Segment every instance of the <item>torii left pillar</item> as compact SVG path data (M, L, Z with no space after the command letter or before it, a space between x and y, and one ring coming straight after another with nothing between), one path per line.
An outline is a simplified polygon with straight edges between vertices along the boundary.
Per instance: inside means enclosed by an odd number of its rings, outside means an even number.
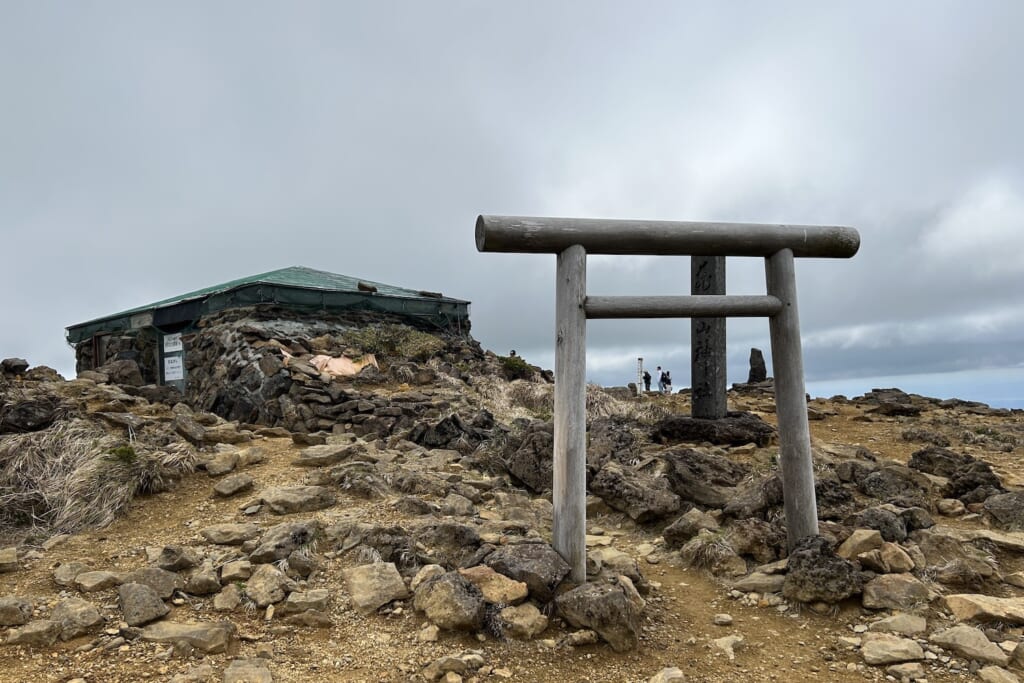
M727 415L727 398L726 317L712 318L691 318L691 415L696 418L721 419ZM726 295L725 256L691 256L691 295Z

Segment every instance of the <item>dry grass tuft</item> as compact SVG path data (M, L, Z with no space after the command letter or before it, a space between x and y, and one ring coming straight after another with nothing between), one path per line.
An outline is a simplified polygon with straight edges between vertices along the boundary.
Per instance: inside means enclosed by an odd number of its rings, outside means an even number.
M699 534L686 543L680 551L681 558L691 567L706 571L710 571L723 560L730 556L735 554L728 532L724 530L716 531L702 530Z
M554 412L554 385L550 384L520 380L509 382L498 376L491 375L476 378L472 386L479 394L486 407L499 419L505 421L521 418L551 420ZM634 420L642 424L653 424L670 413L665 408L643 399L620 399L608 394L598 385L588 385L586 392L586 409L588 421L600 418L617 417Z
M122 512L136 495L166 490L184 474L194 469L195 454L191 447L183 443L157 449L136 441L129 443L108 433L101 425L79 418L59 422L42 431L4 437L0 442L0 527L40 527L49 531L71 532L85 528L107 526Z

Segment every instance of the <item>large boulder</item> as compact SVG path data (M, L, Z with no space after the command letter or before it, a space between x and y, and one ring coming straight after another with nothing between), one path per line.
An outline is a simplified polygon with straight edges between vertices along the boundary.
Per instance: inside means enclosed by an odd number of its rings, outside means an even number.
M750 557L759 564L766 564L774 561L784 554L787 540L785 530L779 526L757 518L732 520L727 529L730 543L734 551L737 555Z
M29 366L28 361L22 358L12 357L3 359L0 363L0 374L15 376L23 375L28 370Z
M1009 493L990 496L984 502L984 511L995 527L1005 530L1012 531L1024 529L1024 492L1017 491Z
M749 359L749 369L747 383L750 384L767 381L767 369L763 353L759 348L751 348Z
M884 633L868 633L863 638L861 653L866 663L872 665L881 665L920 660L924 658L924 653L920 645L914 640Z
M259 496L274 514L289 514L316 511L333 506L337 500L335 494L330 490L322 486L303 486L274 487L263 492Z
M141 635L142 641L151 642L173 644L183 641L195 648L207 654L216 654L226 652L236 636L237 630L233 623L229 621L219 622L190 622L182 623L166 621L159 621L144 628Z
M859 484L860 491L868 496L878 499L885 503L889 503L905 507L929 507L933 492L932 484L923 473L898 465L889 465L874 471L867 475Z
M861 511L846 520L847 525L861 529L870 529L878 531L883 540L893 542L903 542L907 537L907 530L905 521L901 516L883 507L872 507Z
M130 572L124 579L124 584L141 584L152 589L161 600L171 599L175 591L184 590L184 581L178 573L162 569L158 567L143 567Z
M504 458L504 466L513 477L532 491L538 493L550 490L552 486L553 476L552 464L553 460L553 435L551 423L536 423L527 431L518 445L512 447Z
M125 359L111 361L97 368L98 372L107 375L109 382L114 384L125 385L140 387L145 384L141 371L137 362L133 360Z
M263 564L258 567L247 581L244 589L245 595L260 608L283 601L292 585L288 577L272 564Z
M633 431L636 423L620 418L599 418L589 422L587 434L587 463L588 477L599 470L606 463L613 460L623 464L628 464L636 455L637 438Z
M960 468L950 476L946 487L943 491L944 497L960 499L964 504L982 502L991 495L1000 493L1005 490L1000 479L987 462L975 460Z
M866 412L887 416L918 416L922 411L922 407L915 402L914 398L897 388L888 388L884 389L875 389L864 395L863 400L869 403L873 403L874 407L869 408Z
M820 536L810 536L799 541L788 557L787 574L783 586L783 595L789 599L807 603L816 602L836 603L861 591L861 579L856 567L850 562L838 556L832 549L828 541Z
M981 630L964 624L960 624L953 627L933 634L929 639L931 643L950 650L967 659L1000 666L1007 666L1010 656L997 645L989 640Z
M528 640L540 634L547 628L548 620L533 603L526 603L521 605L508 607L501 609L498 615L502 634L512 638Z
M696 508L692 508L664 529L662 535L668 548L673 549L681 547L703 529L715 532L721 527L714 517Z
M59 625L61 640L69 640L88 633L98 628L104 621L96 606L87 600L72 597L60 601L51 613L50 619Z
M945 596L944 601L947 607L951 611L958 621L980 621L984 622L995 621L1010 625L1024 624L1024 598L1002 598L979 594L955 594Z
M406 599L409 595L408 589L394 564L380 562L347 569L343 573L354 607L360 612L369 613L394 600Z
M680 504L679 497L670 490L667 480L625 468L617 462L608 462L599 470L590 483L590 492L599 496L611 507L626 513L634 520L642 523L662 518L679 510Z
M314 541L320 528L319 522L312 520L298 522L288 522L276 525L268 529L260 539L259 544L250 554L249 559L255 563L267 563L287 558L295 550L308 546Z
M645 603L631 582L626 577L621 577L613 583L590 583L559 595L555 600L559 614L574 627L594 630L617 652L624 652L637 647L642 624L641 619Z
M27 398L15 401L9 404L0 403L0 435L38 431L48 427L59 418L63 409L60 401L55 397L45 395L34 398Z
M480 565L457 571L480 590L484 600L489 604L514 605L520 603L528 597L529 589L524 582L517 581L497 572L485 565Z
M902 574L887 574L875 577L864 586L863 593L863 606L870 609L883 609L912 611L926 606L931 598L931 594L926 585L909 573Z
M31 621L20 628L10 630L7 636L6 645L23 645L35 647L48 647L54 644L61 632L61 627L56 621L47 619Z
M653 441L664 444L675 443L700 443L707 442L717 445L744 445L752 442L762 447L770 445L777 431L770 425L751 413L739 412L729 412L726 417L718 419L695 418L683 415L675 415L665 418L655 425L651 437Z
M426 548L426 554L421 558L425 564L440 564L453 569L463 565L473 557L481 546L481 539L477 530L471 526L452 522L443 521L439 522L430 522L419 527L413 533L414 541Z
M749 466L733 462L727 458L691 448L681 448L667 451L661 455L669 465L666 475L671 489L684 501L688 501L704 507L723 508L730 497L728 487L735 487L749 474Z
M469 580L457 572L449 572L423 582L416 589L413 602L414 609L424 612L428 620L439 627L448 630L475 631L482 628L485 614L485 603L483 593Z
M945 585L976 590L982 587L986 581L993 579L998 575L994 559L986 552L939 527L916 531L911 536L925 557L928 572L936 582Z
M192 548L175 544L170 544L162 547L156 559L154 564L158 567L167 571L175 572L192 568L198 565L200 561L200 555Z
M532 597L541 602L548 602L553 596L554 590L570 571L570 567L561 556L547 543L523 543L501 547L489 554L485 560L486 564L496 571L515 580L526 583Z
M29 600L15 596L0 597L0 627L19 626L28 623L31 619L33 612L33 608L32 604Z
M975 460L971 455L957 453L942 447L929 446L913 453L908 463L908 467L929 474L947 478L953 476L957 471Z
M118 589L119 604L125 621L130 626L140 626L159 619L168 614L170 610L156 591L147 585L135 583L127 583L121 585Z

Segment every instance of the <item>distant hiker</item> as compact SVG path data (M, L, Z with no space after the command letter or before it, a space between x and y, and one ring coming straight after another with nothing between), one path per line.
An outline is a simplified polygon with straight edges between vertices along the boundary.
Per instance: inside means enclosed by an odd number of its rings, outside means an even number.
M664 393L664 382L665 374L662 370L661 366L657 366L656 373L659 377L658 382L658 389L659 393Z
M644 370L643 375L644 390L649 393L652 378L651 374L646 370Z
M667 394L671 393L671 380L670 371L666 370L660 374L659 387L662 392L663 393Z

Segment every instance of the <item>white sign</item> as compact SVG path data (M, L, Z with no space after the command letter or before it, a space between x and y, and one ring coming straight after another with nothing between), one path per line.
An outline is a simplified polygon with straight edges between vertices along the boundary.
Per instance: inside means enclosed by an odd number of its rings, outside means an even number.
M164 381L183 380L184 376L183 360L181 356L164 357Z
M183 350L183 347L180 333L176 333L163 336L163 348L165 353L174 352Z

